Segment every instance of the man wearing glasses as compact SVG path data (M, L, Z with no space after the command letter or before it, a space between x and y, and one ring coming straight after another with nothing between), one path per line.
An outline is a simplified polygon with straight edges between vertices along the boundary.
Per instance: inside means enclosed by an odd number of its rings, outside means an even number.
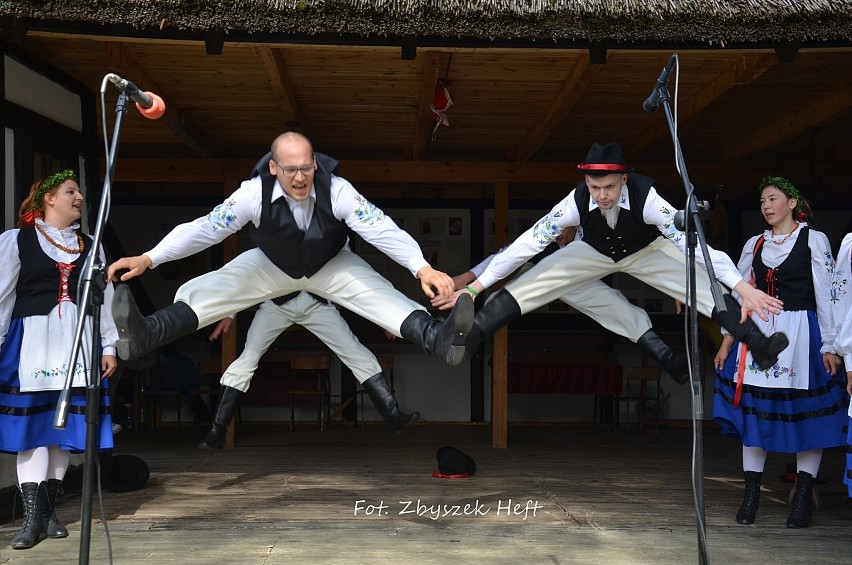
M109 266L108 276L114 281L118 270L129 269L119 277L123 282L163 263L186 257L220 242L249 223L256 248L244 252L223 267L190 280L177 290L175 303L146 317L140 314L127 285L118 285L113 303L113 314L122 339L116 344L119 356L125 360L136 358L164 344L263 301L294 292L307 291L337 303L398 336L409 340L453 366L463 361L465 339L473 320L473 303L469 296L459 301L445 321L433 319L423 307L403 295L348 248L347 227L419 277L424 294L433 299L436 295L453 296L453 279L428 265L416 241L358 192L349 182L335 174L337 160L314 152L310 141L301 134L289 131L275 138L263 173L245 181L232 195L202 218L177 226L148 253L119 259Z

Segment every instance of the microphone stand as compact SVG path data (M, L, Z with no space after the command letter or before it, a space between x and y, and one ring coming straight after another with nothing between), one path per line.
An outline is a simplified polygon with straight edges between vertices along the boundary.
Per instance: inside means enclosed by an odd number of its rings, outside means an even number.
M106 285L106 266L101 260L99 254L104 229L109 213L111 197L111 186L115 168L115 158L123 117L126 112L126 95L121 91L116 104L116 119L112 141L107 153L107 167L91 250L81 273L82 293L78 292L78 305L79 317L64 387L58 400L54 423L55 429L65 429L70 401L74 370L81 347L86 315L90 310L92 315L91 334L91 363L86 386L86 436L81 511L81 536L78 563L88 565L91 533L92 500L99 443L99 426L100 356L100 317Z
M676 227L685 232L687 240L687 263L689 315L688 325L689 331L689 342L690 380L692 388L693 430L693 484L698 532L699 564L705 565L709 563L706 535L704 481L703 438L702 434L703 414L702 382L699 377L699 368L698 315L696 289L696 245L700 245L709 276L712 297L717 310L722 312L726 309L720 284L715 276L700 216L700 207L694 197L694 188L689 179L671 109L671 101L665 83L657 86L674 146L677 166L687 195L685 211L677 213L681 221L676 217Z

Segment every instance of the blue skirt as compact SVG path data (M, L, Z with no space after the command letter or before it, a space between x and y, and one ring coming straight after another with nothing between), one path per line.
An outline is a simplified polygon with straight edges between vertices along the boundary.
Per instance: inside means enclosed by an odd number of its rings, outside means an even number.
M846 468L843 482L848 486L848 496L852 499L852 415L846 419L848 420L847 425L848 430L847 433L846 460Z
M732 407L736 388L738 342L734 343L722 370L718 372L715 385L712 419L722 427L722 434L739 439L744 446L760 447L767 451L793 453L845 445L844 428L849 400L845 390L845 375L838 371L838 376L832 376L825 369L819 352L822 342L815 313L808 312L810 342L809 371L809 388L805 390L786 388L772 388L743 384L739 408Z
M74 453L84 452L86 445L86 401L84 388L73 388L65 428L59 431L52 426L60 391L21 392L18 374L19 359L24 327L22 318L11 319L10 327L0 350L0 452L15 453L39 447L56 445ZM112 424L109 409L108 382L105 378L100 385L98 423L101 449L113 448Z

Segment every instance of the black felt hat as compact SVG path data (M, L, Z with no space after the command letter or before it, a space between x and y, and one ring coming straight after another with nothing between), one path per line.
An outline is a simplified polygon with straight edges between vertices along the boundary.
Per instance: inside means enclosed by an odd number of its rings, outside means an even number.
M123 454L105 458L101 464L101 477L104 488L113 492L129 492L139 490L145 487L150 475L149 467L141 458L131 455Z
M588 153L585 162L577 164L577 170L582 173L589 174L599 174L622 173L632 172L634 169L630 167L626 167L622 150L618 143L613 142L603 145L597 143L593 144Z
M472 457L452 446L443 446L437 450L436 457L438 464L438 471L444 475L450 476L457 475L474 475L476 471L476 463Z

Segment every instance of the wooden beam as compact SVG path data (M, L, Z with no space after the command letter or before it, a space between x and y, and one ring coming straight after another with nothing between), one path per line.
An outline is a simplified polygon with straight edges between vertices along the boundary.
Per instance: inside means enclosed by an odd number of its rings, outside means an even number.
M508 330L505 326L494 334L493 345L492 372L492 446L496 448L507 448L508 421ZM508 182L499 182L495 184L494 205L494 240L496 248L500 248L508 243L508 227L509 187Z
M571 70L554 95L553 101L544 114L533 126L524 138L515 146L515 157L517 161L528 161L550 137L591 84L593 78L601 67L601 65L592 65L588 53L583 52Z
M772 123L764 125L758 129L756 133L747 138L733 140L722 149L722 157L724 161L737 161L759 152L772 148L804 133L810 127L817 126L833 119L848 111L852 108L852 86L842 86L833 84L821 91L819 98L811 102L798 106L795 112L786 114L781 118Z
M262 46L254 46L252 49L264 68L286 124L292 124L291 129L309 136L309 126L294 91L288 74L286 65L281 56L280 50Z
M748 84L754 81L777 63L777 58L770 54L743 54L731 64L726 67L704 87L693 96L680 102L678 109L678 125L682 126L720 98L732 90ZM659 112L655 117L653 123L637 136L630 145L624 147L625 155L632 155L635 159L647 148L669 133L668 124L663 113Z
M216 153L207 142L195 131L183 110L171 101L169 97L144 68L120 42L112 42L81 40L82 44L92 51L101 54L112 68L114 72L132 81L144 90L154 92L163 98L166 105L166 113L158 120L165 126L180 140L188 146L202 158L213 158Z
M344 161L339 166L340 174L352 182L403 183L443 183L458 184L506 181L511 182L547 183L572 181L576 178L575 163L521 163L410 161ZM224 168L235 165L249 172L257 160L175 159L123 159L116 171L116 182L221 182Z
M221 373L224 374L226 370L236 358L237 344L237 329L235 325L232 331L221 336ZM224 199L233 192L234 188L239 185L244 175L244 168L228 168L223 171L222 195ZM227 263L236 257L239 253L239 236L235 234L228 237L223 243L223 263ZM233 448L235 444L235 423L233 417L228 426L224 443L224 448Z
M573 162L523 162L397 161L343 160L339 167L341 175L356 185L363 183L394 184L492 184L498 182L521 184L559 185L566 190L580 178ZM255 165L256 159L122 159L115 173L115 182L222 183L225 168L234 168L248 172ZM690 178L695 185L734 185L745 179L773 173L796 177L811 176L808 163L792 162L782 165L771 162L746 162L734 163L689 161ZM648 161L631 163L639 172L656 178L661 185L679 186L680 178L671 162ZM845 175L845 164L840 162L821 164L820 175L827 177ZM104 165L102 161L101 170L103 175Z
M431 51L426 54L421 75L418 109L412 144L412 159L418 161L424 160L434 126L434 121L431 115L431 105L433 104L435 91L441 68L445 66L447 57L442 57L441 52Z

